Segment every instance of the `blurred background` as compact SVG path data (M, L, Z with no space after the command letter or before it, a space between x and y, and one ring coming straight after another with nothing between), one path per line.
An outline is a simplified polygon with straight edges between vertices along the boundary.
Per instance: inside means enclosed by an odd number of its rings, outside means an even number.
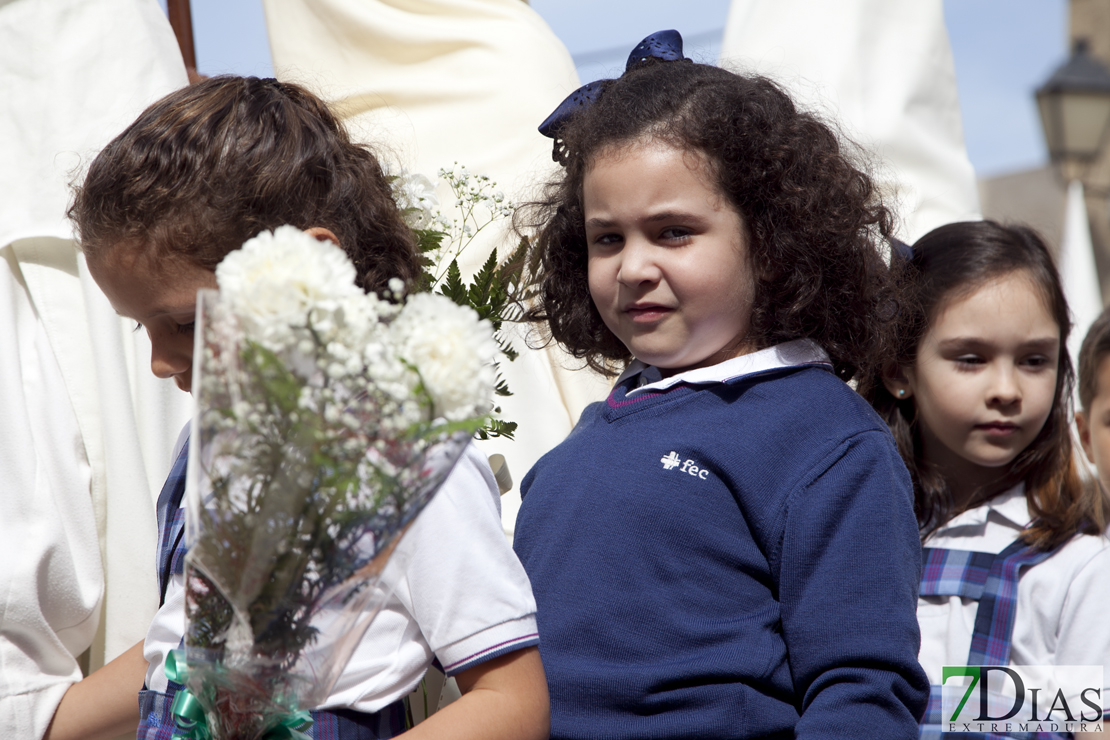
M968 152L979 178L988 178L1047 165L1048 158L1033 93L1067 57L1069 49L1069 7L1096 4L1063 0L944 0L945 19L954 55ZM530 5L544 18L571 53L582 82L619 75L630 48L648 33L665 28L676 28L683 33L688 57L711 63L719 57L729 0L694 0L680 4L670 0L531 0ZM265 76L273 74L261 0L191 0L198 70L207 75L226 73Z
M1034 94L1067 59L1076 39L1098 37L1090 51L1110 66L1110 0L944 0L944 16L954 59L965 140L979 186L980 204L985 217L1025 220L1040 229L1055 246L1059 246L1064 218L1064 182L1051 165ZM647 34L663 28L678 28L685 38L687 55L698 61L718 61L730 0L697 0L680 4L670 0L530 0L530 5L549 25L570 52L582 82L620 75L628 50ZM198 72L208 75L227 73L262 76L274 75L261 0L190 0ZM1106 188L1084 171L1094 246L1104 295L1110 295L1110 212L1106 205ZM1110 180L1110 162L1102 168Z

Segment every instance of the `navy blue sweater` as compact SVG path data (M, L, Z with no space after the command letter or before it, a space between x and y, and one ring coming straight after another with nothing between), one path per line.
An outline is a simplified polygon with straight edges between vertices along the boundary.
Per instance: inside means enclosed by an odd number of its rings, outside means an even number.
M788 368L707 386L685 386L627 398L619 385L606 402L590 406L569 438L539 461L522 482L523 504L516 523L515 547L529 575L538 604L540 649L551 692L552 738L916 738L929 688L917 658L920 638L915 614L921 551L909 479L885 425L853 391L823 368Z

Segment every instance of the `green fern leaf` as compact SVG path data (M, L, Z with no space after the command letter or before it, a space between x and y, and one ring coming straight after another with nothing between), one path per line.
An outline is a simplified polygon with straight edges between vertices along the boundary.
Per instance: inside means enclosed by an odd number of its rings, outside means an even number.
M471 305L468 300L468 292L461 278L461 274L456 260L452 260L448 268L446 276L440 289L440 293L449 298L459 305L466 306Z
M443 232L432 229L416 229L414 232L417 238L418 250L423 254L434 251L440 248L444 239L447 235Z

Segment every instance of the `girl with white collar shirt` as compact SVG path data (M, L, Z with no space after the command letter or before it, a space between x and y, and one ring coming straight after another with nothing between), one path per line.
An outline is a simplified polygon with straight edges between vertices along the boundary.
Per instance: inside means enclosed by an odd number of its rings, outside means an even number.
M876 381L862 389L889 424L914 481L915 506L925 545L918 614L922 637L920 659L933 687L921 737L939 737L944 728L940 691L946 666L1073 666L1110 664L1110 636L1105 616L1110 608L1110 541L1104 535L1106 521L1100 493L1079 480L1074 460L1069 413L1073 374L1066 348L1070 314L1047 247L1031 229L986 221L950 224L932 231L916 243L908 260L894 258L904 269L901 346ZM1095 721L1066 725L1069 714L1057 703L1055 732L1102 732L1101 716L1072 695L1069 715ZM1053 705L1054 692L1042 701L1041 716Z

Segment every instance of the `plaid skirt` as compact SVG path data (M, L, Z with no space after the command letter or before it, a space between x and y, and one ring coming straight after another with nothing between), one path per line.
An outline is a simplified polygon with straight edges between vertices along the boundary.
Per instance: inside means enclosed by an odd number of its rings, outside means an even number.
M370 714L347 709L322 710L310 712L314 723L305 733L314 740L377 740L396 737L408 728L407 711L403 701L397 701L378 712ZM171 709L174 696L181 686L171 684L171 693L166 693L144 690L139 693L140 723L137 733L137 740L171 740L176 728Z

